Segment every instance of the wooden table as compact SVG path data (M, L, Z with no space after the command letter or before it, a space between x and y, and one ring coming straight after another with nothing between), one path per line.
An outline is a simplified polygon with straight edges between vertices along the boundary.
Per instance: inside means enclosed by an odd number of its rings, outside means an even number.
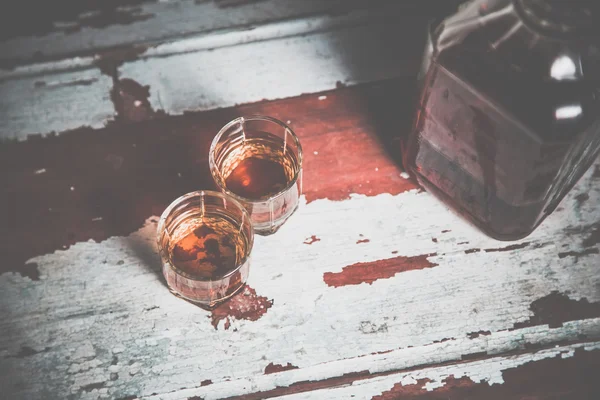
M372 58L374 67L339 68L340 56L321 53L314 65L322 66L320 82L283 82L273 90L267 85L270 60L258 64L259 75L238 98L247 105L233 106L231 98L213 93L190 99L188 92L155 93L154 86L184 88L178 79L198 86L182 68L153 76L151 65L183 56L172 65L186 66L185 61L224 57L228 47L208 52L204 48L149 60L118 60L105 86L104 64L65 72L79 77L33 74L31 65L5 73L0 82L4 103L2 136L14 139L0 143L0 238L0 397L10 399L293 399L600 399L600 161L595 164L560 206L528 239L509 243L490 240L409 180L399 165L399 138L409 130L419 43L404 57ZM207 147L220 127L235 116L264 113L290 123L304 146L304 192L298 212L273 236L256 238L247 289L210 313L171 295L163 282L155 241L157 218L168 203L186 191L214 188L207 166ZM369 23L336 30L335 15L324 32L303 33L293 40L286 36L263 43L235 44L242 55L246 46L323 50L318 43L328 38L339 43L372 31L404 28L368 18ZM39 120L15 105L27 103L36 98ZM374 35L357 46L358 52L373 52ZM288 97L279 101L255 101L261 85L266 98ZM93 126L68 130L83 119ZM96 80L82 85L80 80L97 72ZM61 133L27 137L27 133L52 131ZM252 74L239 67L238 74Z

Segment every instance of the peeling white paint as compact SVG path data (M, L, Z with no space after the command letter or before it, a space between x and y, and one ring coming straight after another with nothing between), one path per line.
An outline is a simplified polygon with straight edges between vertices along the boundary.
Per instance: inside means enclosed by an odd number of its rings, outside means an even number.
M600 318L568 322L554 330L545 325L509 331L515 324L531 318L530 303L557 290L576 300L600 301L598 255L558 258L558 251L582 251L581 242L588 235L564 230L599 220L600 185L591 179L591 170L562 204L563 210L552 215L527 241L533 243L523 250L466 254L456 243L469 242L469 248L499 248L507 245L481 235L426 192L411 191L394 196L387 194L370 197L355 194L345 201L316 200L307 205L303 197L299 210L274 236L256 237L249 286L275 303L258 321L232 320L230 330L224 330L224 320L215 331L209 313L171 295L160 279L160 264L155 247L155 225L150 218L142 229L127 237L114 237L99 243L91 241L29 260L39 265L40 281L7 273L0 276L0 346L13 356L24 346L49 350L24 358L5 358L0 366L0 386L13 388L12 381L38 382L12 397L34 397L40 386L59 397L72 392L84 399L100 397L98 392L79 392L82 386L104 381L108 398L157 392L160 399L178 399L196 395L211 399L271 389L301 381L322 379L365 370L375 373L457 360L463 355L486 351L490 356L524 348L526 343L547 346L584 335L591 341L600 339ZM428 259L437 267L403 272L388 279L336 288L325 285L323 273L340 272L348 265L401 256L435 254ZM270 363L285 365L289 362L300 369L264 376L264 368ZM78 370L65 379L63 371L45 374L58 360ZM577 190L587 191L590 199L575 212ZM482 371L480 378L499 383L502 376ZM493 332L470 340L466 334L483 330ZM310 245L303 242L314 234L321 240ZM356 242L360 234L371 241L357 246ZM213 385L198 387L205 378L214 381ZM118 380L110 380L110 373L118 373ZM468 376L477 377L477 368Z
M59 59L73 53L97 51L102 49L145 42L160 43L174 37L197 35L201 36L207 33L233 31L240 36L247 35L252 36L252 32L247 29L248 25L263 25L281 20L298 19L307 14L321 14L327 11L328 5L319 0L305 0L298 2L283 2L276 0L266 0L253 5L253 1L245 5L221 9L212 1L198 3L194 0L177 0L177 4L153 3L141 4L137 15L150 15L154 17L141 21L136 21L130 24L111 24L101 29L84 26L77 34L65 34L61 32L54 32L44 35L14 37L0 43L0 59L21 59L28 60L34 58L36 50L43 49L46 57ZM337 4L343 4L346 0L337 0ZM87 57L83 57L83 61L75 66L87 61Z
M368 399L392 388L395 384L412 385L423 379L429 380L421 389L430 391L444 386L444 379L452 375L457 379L467 377L477 383L486 382L491 385L504 383L503 371L521 366L529 362L533 362L555 357L564 354L572 353L577 349L588 351L600 349L600 342L593 342L586 344L572 345L507 357L501 356L478 361L459 363L442 367L425 367L416 370L356 381L350 385L279 397L286 400L313 399ZM291 370L267 376L259 376L234 382L222 382L199 388L179 390L172 393L163 393L156 396L148 396L147 400L173 400L186 399L192 396L200 396L206 399L215 399L243 394L245 388L252 387L253 392L276 389L277 386L284 387L296 382L301 382L338 376L340 371L336 368L331 372L326 365L320 368L311 367L303 370ZM382 363L389 371L396 367L396 363L385 364L387 360L369 360L365 362L361 359L346 360L346 364L355 363L354 372L365 371L358 368ZM443 353L441 349L431 349L428 353L420 352L424 356L434 352ZM407 354L395 354L391 357L399 358ZM424 358L426 364L430 361ZM374 370L366 368L371 372Z
M358 10L342 13L333 13L318 15L309 15L294 19L286 18L282 20L265 23L255 26L251 30L245 29L229 29L195 35L189 38L184 38L173 42L169 42L152 47L143 53L142 58L159 57L208 50L212 50L249 43L310 34L316 32L347 28L367 23L389 21L390 15L397 15L398 9L391 1L387 6ZM314 0L307 0L313 2L311 11L315 12L319 7L315 7ZM310 3L305 5L311 7Z
M170 114L180 114L188 110L198 111L249 103L267 99L277 99L335 89L337 81L344 81L348 85L397 77L416 70L415 58L403 57L401 53L387 51L381 40L391 35L396 38L407 36L406 27L394 20L382 23L359 24L346 29L317 32L301 36L291 36L263 42L253 42L211 50L177 54L152 59L152 68L149 68L147 59L126 63L120 68L121 76L133 78L142 84L150 86L150 102L155 109L160 109ZM406 44L406 52L421 53L421 43L416 40ZM395 41L390 46L399 44Z
M353 11L332 13L326 11L333 5L315 0L288 2L269 0L246 7L236 7L219 12L211 2L195 6L191 0L182 2L178 11L164 10L159 17L135 23L139 27L163 21L160 27L172 32L156 42L135 61L127 62L119 68L119 75L150 86L152 108L171 114L228 107L267 99L272 100L335 89L338 81L350 85L412 74L416 71L423 42L409 38L414 32L414 24L397 23L399 18L405 18L403 7L393 3L365 7L355 6ZM115 110L110 98L112 78L102 74L96 65L99 56L93 56L22 66L10 71L0 71L0 138L25 140L29 134L46 134L52 131L59 132L85 126L100 128L114 118ZM135 37L135 43L151 40L125 25L116 25L103 30L85 28L76 35L51 34L40 38L16 38L0 44L0 54L15 57L44 47L44 55L59 59L62 54L72 54L76 47L89 45L84 37L93 37L93 46L96 50L117 37L119 46L124 46ZM183 18L196 35L178 36L187 29L177 20ZM249 30L243 23L264 22ZM403 52L390 52L389 48L402 46ZM161 7L165 5L150 3L143 8ZM191 13L182 13L181 9L192 7ZM425 33L426 17L421 17ZM203 23L214 28L204 30Z
M336 388L318 390L309 392L277 397L282 400L350 399L355 400L370 400L374 397L392 389L394 385L400 383L404 386L417 384L417 380L424 379L430 380L424 385L423 389L431 390L435 388L444 386L443 380L451 376L457 379L467 377L477 383L486 382L490 385L504 383L502 376L503 371L524 365L530 362L534 362L574 353L575 349L583 349L587 351L600 349L600 341L585 346L581 345L563 346L553 349L507 357L497 357L482 361L469 362L449 366L425 368L409 372L403 372L354 382L350 385Z
M114 116L114 108L109 96L112 85L111 78L103 74L98 70L64 72L52 76L52 80L67 83L62 85L43 85L36 87L36 82L44 82L47 76L36 76L20 79L0 81L0 138L25 140L28 134L46 134L53 131L58 132L83 126L90 126L96 128L103 127L105 122ZM67 84L79 81L91 81L84 86Z

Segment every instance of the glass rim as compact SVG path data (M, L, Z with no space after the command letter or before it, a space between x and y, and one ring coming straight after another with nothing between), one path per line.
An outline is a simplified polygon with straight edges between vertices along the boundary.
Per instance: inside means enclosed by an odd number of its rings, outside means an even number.
M229 277L240 270L249 260L253 248L254 236L254 227L249 213L243 205L239 201L225 193L209 190L200 190L187 193L177 198L170 203L160 216L157 228L157 242L160 253L164 250L160 240L163 232L166 231L166 220L176 207L185 201L194 197L198 197L211 196L221 198L227 201L231 201L235 206L241 210L243 216L243 220L248 222L250 229L250 234L248 240L248 248L246 252L246 256L238 263L235 268L217 279L199 279L195 277L191 277L188 273L179 270L175 268L169 258L168 264L170 269L178 275L190 280L200 282L217 282Z
M219 188L228 195L242 202L256 204L268 202L278 198L283 195L296 184L302 172L303 154L302 148L299 139L293 130L285 123L275 118L258 114L238 117L232 120L222 127L213 139L209 151L209 165L213 179ZM290 133L297 148L298 156L298 168L294 175L287 186L273 195L263 200L257 200L244 197L237 194L231 191L222 185L217 177L223 177L218 167L217 169L214 153L217 145L220 139L226 131L236 124L242 125L244 121L265 121L277 124L286 130Z

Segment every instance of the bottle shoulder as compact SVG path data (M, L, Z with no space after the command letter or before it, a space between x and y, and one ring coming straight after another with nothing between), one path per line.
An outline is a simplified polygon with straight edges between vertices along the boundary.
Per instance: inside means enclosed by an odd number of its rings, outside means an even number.
M514 71L540 81L600 81L600 46L592 40L587 39L553 37L537 31L524 21L514 1L508 0L476 0L467 3L455 14L447 18L431 30L433 56L442 59L460 58L463 63L477 62L483 59L489 59L507 66Z

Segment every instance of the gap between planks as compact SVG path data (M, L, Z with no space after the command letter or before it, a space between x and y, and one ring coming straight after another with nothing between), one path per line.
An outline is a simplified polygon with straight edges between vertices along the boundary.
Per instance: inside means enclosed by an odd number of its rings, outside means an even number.
M473 383L485 382L490 385L503 383L503 371L519 367L529 363L560 356L562 358L572 357L576 351L600 351L600 341L582 341L564 345L551 344L532 351L514 351L488 356L475 357L466 361L449 361L398 369L391 369L384 371L363 370L336 376L303 374L298 370L280 372L275 376L267 376L245 381L232 381L213 384L208 387L199 387L140 397L146 400L176 400L200 398L205 400L222 399L235 400L250 400L272 398L298 399L343 398L369 398L390 389L393 385L400 382L404 385L416 384L418 380L428 380L423 389L430 391L444 386L444 380L451 376L457 379L463 377L469 378ZM243 385L254 390L231 395L233 386L239 388ZM284 384L283 375L297 375L297 379L289 385ZM263 380L271 380L271 390L261 390Z

